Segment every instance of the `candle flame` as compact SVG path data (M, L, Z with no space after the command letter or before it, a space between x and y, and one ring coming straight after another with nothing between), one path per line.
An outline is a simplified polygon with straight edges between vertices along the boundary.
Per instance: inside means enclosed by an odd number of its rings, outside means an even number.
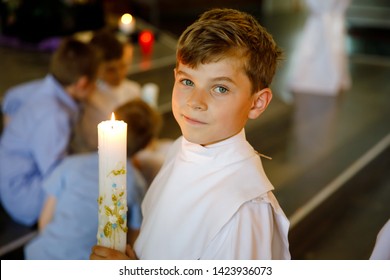
M115 117L114 112L112 112L111 119L111 121L115 121Z
M124 24L130 24L132 22L133 18L131 14L127 13L123 14L121 18L121 22Z

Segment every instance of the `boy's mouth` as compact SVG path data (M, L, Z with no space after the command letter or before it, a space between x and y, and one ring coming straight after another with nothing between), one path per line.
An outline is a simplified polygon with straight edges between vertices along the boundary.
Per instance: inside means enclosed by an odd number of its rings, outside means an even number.
M189 116L183 115L182 115L185 121L188 123L195 125L201 125L206 124L206 123L196 119L188 117Z

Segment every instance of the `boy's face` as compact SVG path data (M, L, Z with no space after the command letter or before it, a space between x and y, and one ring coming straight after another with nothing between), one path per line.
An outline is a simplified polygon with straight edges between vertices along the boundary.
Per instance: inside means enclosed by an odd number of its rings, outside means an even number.
M126 78L132 58L133 48L129 45L124 47L124 52L122 58L117 60L113 60L102 63L101 68L99 74L99 78L104 81L111 86L118 86Z
M207 64L202 64L195 69L189 67L180 63L175 70L175 80L172 98L172 108L174 116L180 127L184 137L191 142L203 145L215 143L228 138L240 132L246 123L254 102L255 95L251 95L251 84L243 69L241 60L234 58L228 58L215 62Z
M81 77L74 87L74 90L72 91L72 95L75 100L79 101L83 101L87 99L96 89L96 80L91 81L86 78L87 77Z

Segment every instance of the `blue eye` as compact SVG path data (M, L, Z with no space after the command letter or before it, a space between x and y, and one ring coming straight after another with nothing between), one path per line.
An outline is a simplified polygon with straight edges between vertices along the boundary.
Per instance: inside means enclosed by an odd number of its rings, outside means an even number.
M224 94L228 92L228 89L224 87L220 86L216 86L218 87L214 87L216 88L214 89L217 93Z
M186 79L182 79L184 80L181 80L181 83L186 86L192 86L195 84L190 80Z

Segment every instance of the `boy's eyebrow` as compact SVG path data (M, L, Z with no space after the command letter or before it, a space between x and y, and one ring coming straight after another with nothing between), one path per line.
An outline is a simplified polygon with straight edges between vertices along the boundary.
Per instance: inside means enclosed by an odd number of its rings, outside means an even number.
M177 70L177 74L186 75L186 76L190 76L190 75L186 73L187 72L181 70Z
M211 81L215 82L224 81L229 82L233 84L236 84L234 80L229 77L225 76L219 76L221 77L216 77L211 79ZM180 75L191 76L191 75L184 71L180 70L178 70L177 73L178 74Z
M234 80L229 77L223 76L219 77L216 77L211 80L215 82L221 81L224 81L229 82L235 84Z

